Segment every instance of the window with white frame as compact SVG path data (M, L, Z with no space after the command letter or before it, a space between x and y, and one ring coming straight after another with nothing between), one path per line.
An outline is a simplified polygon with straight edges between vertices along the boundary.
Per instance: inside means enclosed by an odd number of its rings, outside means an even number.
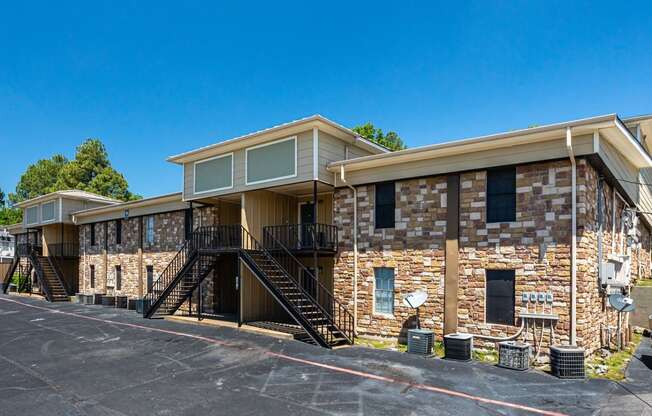
M246 184L248 185L293 177L297 175L297 137L291 137L289 138L280 140L252 147L246 149Z
M41 216L42 222L47 222L56 220L55 219L55 203L56 202L52 201L41 205Z
M193 166L194 172L194 193L200 193L217 191L233 187L233 153L223 155L200 161L195 162Z
M38 223L38 206L34 206L26 209L25 210L25 223L28 224L34 224Z
M385 267L374 268L375 280L375 296L374 309L376 313L393 314L394 306L394 269Z
M148 216L145 220L145 242L148 244L153 244L154 242L154 216Z

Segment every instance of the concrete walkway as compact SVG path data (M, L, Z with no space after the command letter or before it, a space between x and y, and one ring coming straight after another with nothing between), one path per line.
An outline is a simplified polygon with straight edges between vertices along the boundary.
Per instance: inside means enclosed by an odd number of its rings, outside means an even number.
M72 304L49 304L40 300L0 295L0 415L162 415L243 414L322 415L326 414L375 415L492 415L541 414L545 415L652 414L642 400L651 391L642 383L631 382L620 384L602 380L568 381L537 372L516 372L480 363L460 363L437 359L426 359L406 354L355 347L330 351L294 341L276 339L231 328L220 328L159 320L145 320L130 311ZM635 377L646 377L643 371ZM632 377L637 369L631 366Z

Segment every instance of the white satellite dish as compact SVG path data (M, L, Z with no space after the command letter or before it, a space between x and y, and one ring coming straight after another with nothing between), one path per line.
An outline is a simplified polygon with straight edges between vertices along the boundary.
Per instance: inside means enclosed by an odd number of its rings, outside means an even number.
M421 291L417 291L406 295L403 299L403 304L408 307L416 309L416 328L420 330L419 313L419 307L423 305L427 299L428 296L426 292Z
M428 296L426 292L418 291L409 294L404 297L403 302L405 306L413 308L417 308L424 304Z

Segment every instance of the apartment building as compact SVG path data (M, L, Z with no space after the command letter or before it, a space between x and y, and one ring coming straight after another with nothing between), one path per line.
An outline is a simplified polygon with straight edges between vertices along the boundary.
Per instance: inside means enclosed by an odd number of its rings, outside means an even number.
M522 335L534 342L534 333L524 331L524 327L540 328L544 344L576 344L590 352L603 344L611 328L616 325L617 313L606 302L608 294L627 293L634 280L650 276L650 233L652 208L649 145L652 117L620 118L614 114L392 152L361 138L350 130L318 115L179 154L167 159L183 168L182 192L129 203L113 203L74 212L70 217L77 228L79 245L79 292L120 294L146 300L145 316L174 314L192 298L205 313L231 317L240 323L261 321L293 324L303 329L314 343L327 347L352 342L355 334L402 338L415 322L415 310L403 304L403 297L417 290L429 295L419 312L421 326L435 331L438 336L459 331L475 334L480 343Z

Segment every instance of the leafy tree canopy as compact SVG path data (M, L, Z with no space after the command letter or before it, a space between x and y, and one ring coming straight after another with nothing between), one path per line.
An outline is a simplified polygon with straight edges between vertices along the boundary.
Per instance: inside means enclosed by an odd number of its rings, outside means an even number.
M141 197L130 192L127 182L123 175L112 167L104 144L98 139L88 139L77 147L74 160L68 160L62 155L55 155L50 159L40 160L34 164L30 165L20 179L16 187L16 192L9 195L9 199L12 204L28 199L59 190L78 189L125 201L140 199Z
M5 225L9 225L17 223L22 221L22 210L8 206L5 197L5 193L0 188L0 226Z
M402 150L407 147L397 133L393 131L384 134L380 128L376 128L371 122L367 122L367 123L353 127L352 130L363 137L387 148L393 151Z

